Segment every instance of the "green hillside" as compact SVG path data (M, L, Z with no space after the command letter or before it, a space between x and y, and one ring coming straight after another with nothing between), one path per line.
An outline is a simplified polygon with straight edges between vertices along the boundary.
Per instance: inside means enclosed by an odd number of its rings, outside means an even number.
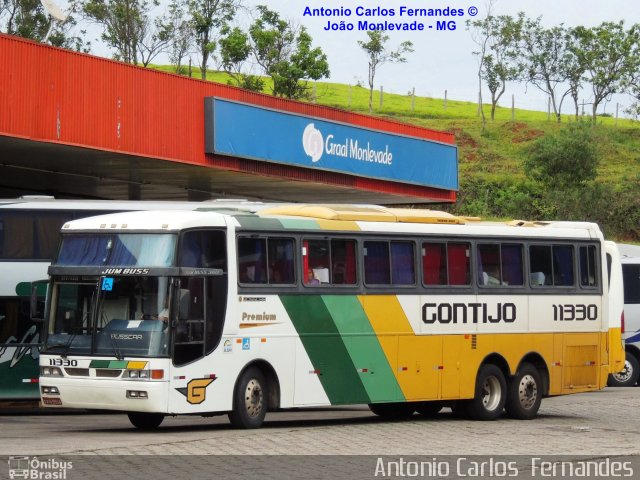
M523 162L535 141L547 135L553 135L575 121L573 117L565 115L560 124L547 118L546 112L515 109L515 122L510 108L497 108L495 121L488 120L483 129L476 103L448 100L445 108L443 99L417 97L412 101L411 95L384 94L382 108L379 99L379 91L374 91L373 114L433 129L454 132L459 150L460 189L457 205L445 207L460 214L510 218L582 220L596 221L602 225L608 236L619 240L640 242L640 123L629 120L600 117L593 131L601 161L596 179L587 186L574 191L547 191L525 176ZM311 93L318 104L368 113L368 88L319 81ZM207 80L227 83L227 74L209 71ZM485 115L490 115L490 105L485 105ZM193 76L199 79L199 71L194 68ZM165 71L173 71L171 67L157 67ZM589 117L580 120L587 122Z

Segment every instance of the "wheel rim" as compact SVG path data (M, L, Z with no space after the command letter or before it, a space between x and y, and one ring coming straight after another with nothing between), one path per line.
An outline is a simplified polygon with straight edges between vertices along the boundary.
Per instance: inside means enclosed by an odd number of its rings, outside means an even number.
M255 417L259 416L262 410L263 406L263 391L261 386L259 382L255 379L251 379L248 383L245 392L245 407L247 412L250 417Z
M486 378L482 386L481 394L482 402L484 406L487 411L492 411L496 409L500 403L501 397L501 386L499 380L494 376Z
M521 405L524 409L531 409L534 405L537 399L538 394L537 383L532 375L527 374L523 376L519 383L518 390L519 401Z
M633 372L632 373L632 368L630 363L629 361L625 361L624 368L622 371L617 373L613 374L614 378L620 382L624 382L628 381L631 377Z

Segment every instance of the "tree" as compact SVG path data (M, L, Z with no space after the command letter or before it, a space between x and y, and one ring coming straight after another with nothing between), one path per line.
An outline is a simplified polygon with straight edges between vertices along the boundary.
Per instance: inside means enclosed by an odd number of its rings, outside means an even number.
M151 61L161 53L167 50L174 35L173 25L170 19L164 16L153 19L145 16L140 25L140 38L138 44L138 52L141 64L146 68L151 62Z
M216 48L216 43L221 31L229 21L233 19L236 11L240 6L240 0L188 0L188 12L194 33L195 45L200 57L200 62L201 78L206 80L206 73L209 60Z
M374 82L375 76L379 67L386 63L406 63L405 54L413 52L413 44L409 41L404 41L394 50L390 50L387 44L389 37L380 30L367 31L368 41L358 41L358 45L364 50L368 57L368 73L369 95L369 112L372 113L372 105Z
M605 22L593 28L577 27L572 31L576 41L576 48L575 52L582 64L586 66L586 70L593 94L592 117L595 123L598 106L613 94L621 92L624 88L626 78L640 66L640 58L634 54L634 49L640 41L640 26L634 25L628 31L624 29L624 21L616 23L612 22Z
M257 91L262 91L264 87L264 82L261 77L242 72L244 66L251 53L252 49L249 36L239 28L236 27L232 29L228 28L223 31L224 36L219 40L221 62L223 69L231 76L230 84L235 85L248 90Z
M90 43L85 43L83 39L72 32L76 29L77 22L72 14L75 13L75 3L71 3L66 20L62 22L52 19L42 6L40 0L0 0L0 31L19 36L40 42L45 42L58 47L84 51L88 50Z
M186 17L183 0L172 0L169 6L168 21L171 25L172 34L167 48L168 52L169 60L174 67L175 73L183 73L182 64L192 46L194 38L192 26L190 22Z
M562 129L555 135L546 135L535 142L532 146L524 163L524 167L527 175L542 183L546 187L553 190L569 190L579 188L596 177L599 159L593 130L582 124L573 124Z
M278 13L270 10L264 4L257 7L259 16L249 29L249 34L252 44L251 50L256 62L273 81L273 95L289 98L302 98L307 95L309 89L307 79L317 80L329 76L330 72L326 56L319 47L312 48L312 39L304 27L295 27L291 22L281 19Z
M578 120L579 116L579 96L587 66L583 63L585 58L579 53L579 45L572 30L568 30L566 37L566 43L567 49L563 67L566 75L566 79L568 87L565 95L569 95L573 100L575 111L575 119Z
M92 22L103 28L101 38L107 46L115 50L114 58L124 62L138 64L140 47L140 43L148 32L148 17L147 13L151 7L159 4L158 0L151 0L151 4L146 0L80 0L83 12Z
M572 85L561 94L557 89L566 84L572 72L571 67L571 55L568 50L567 41L568 37L566 29L561 25L546 29L541 24L541 16L534 20L524 18L522 11L519 16L522 20L522 30L520 40L522 54L521 58L522 64L520 68L523 74L525 81L532 84L548 95L555 116L558 122L561 120L561 106L564 99L571 91Z
M480 57L479 77L485 81L491 94L491 120L494 120L496 107L499 100L506 90L506 82L520 78L521 64L518 64L519 48L518 42L521 34L523 17L514 20L511 16L494 16L490 15L483 19L467 22L467 28L471 30L475 43L480 46L480 50L472 53Z

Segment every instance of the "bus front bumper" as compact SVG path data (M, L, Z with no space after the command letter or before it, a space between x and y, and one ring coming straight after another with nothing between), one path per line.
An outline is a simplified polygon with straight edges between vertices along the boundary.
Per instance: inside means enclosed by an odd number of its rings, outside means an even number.
M168 381L93 380L89 379L40 377L41 404L46 407L52 407L111 410L159 413L167 413L168 403ZM53 386L58 393L50 393Z

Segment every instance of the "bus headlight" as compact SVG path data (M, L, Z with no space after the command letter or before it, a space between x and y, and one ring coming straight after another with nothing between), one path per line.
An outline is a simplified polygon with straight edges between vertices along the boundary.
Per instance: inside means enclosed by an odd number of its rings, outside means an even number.
M164 370L160 369L161 370L125 370L123 378L127 379L144 380L154 379L155 380L160 380L164 378Z
M41 376L62 376L62 372L60 368L56 367L41 367L40 372Z
M41 388L42 394L51 395L59 395L60 393L57 387L49 386L42 386Z

